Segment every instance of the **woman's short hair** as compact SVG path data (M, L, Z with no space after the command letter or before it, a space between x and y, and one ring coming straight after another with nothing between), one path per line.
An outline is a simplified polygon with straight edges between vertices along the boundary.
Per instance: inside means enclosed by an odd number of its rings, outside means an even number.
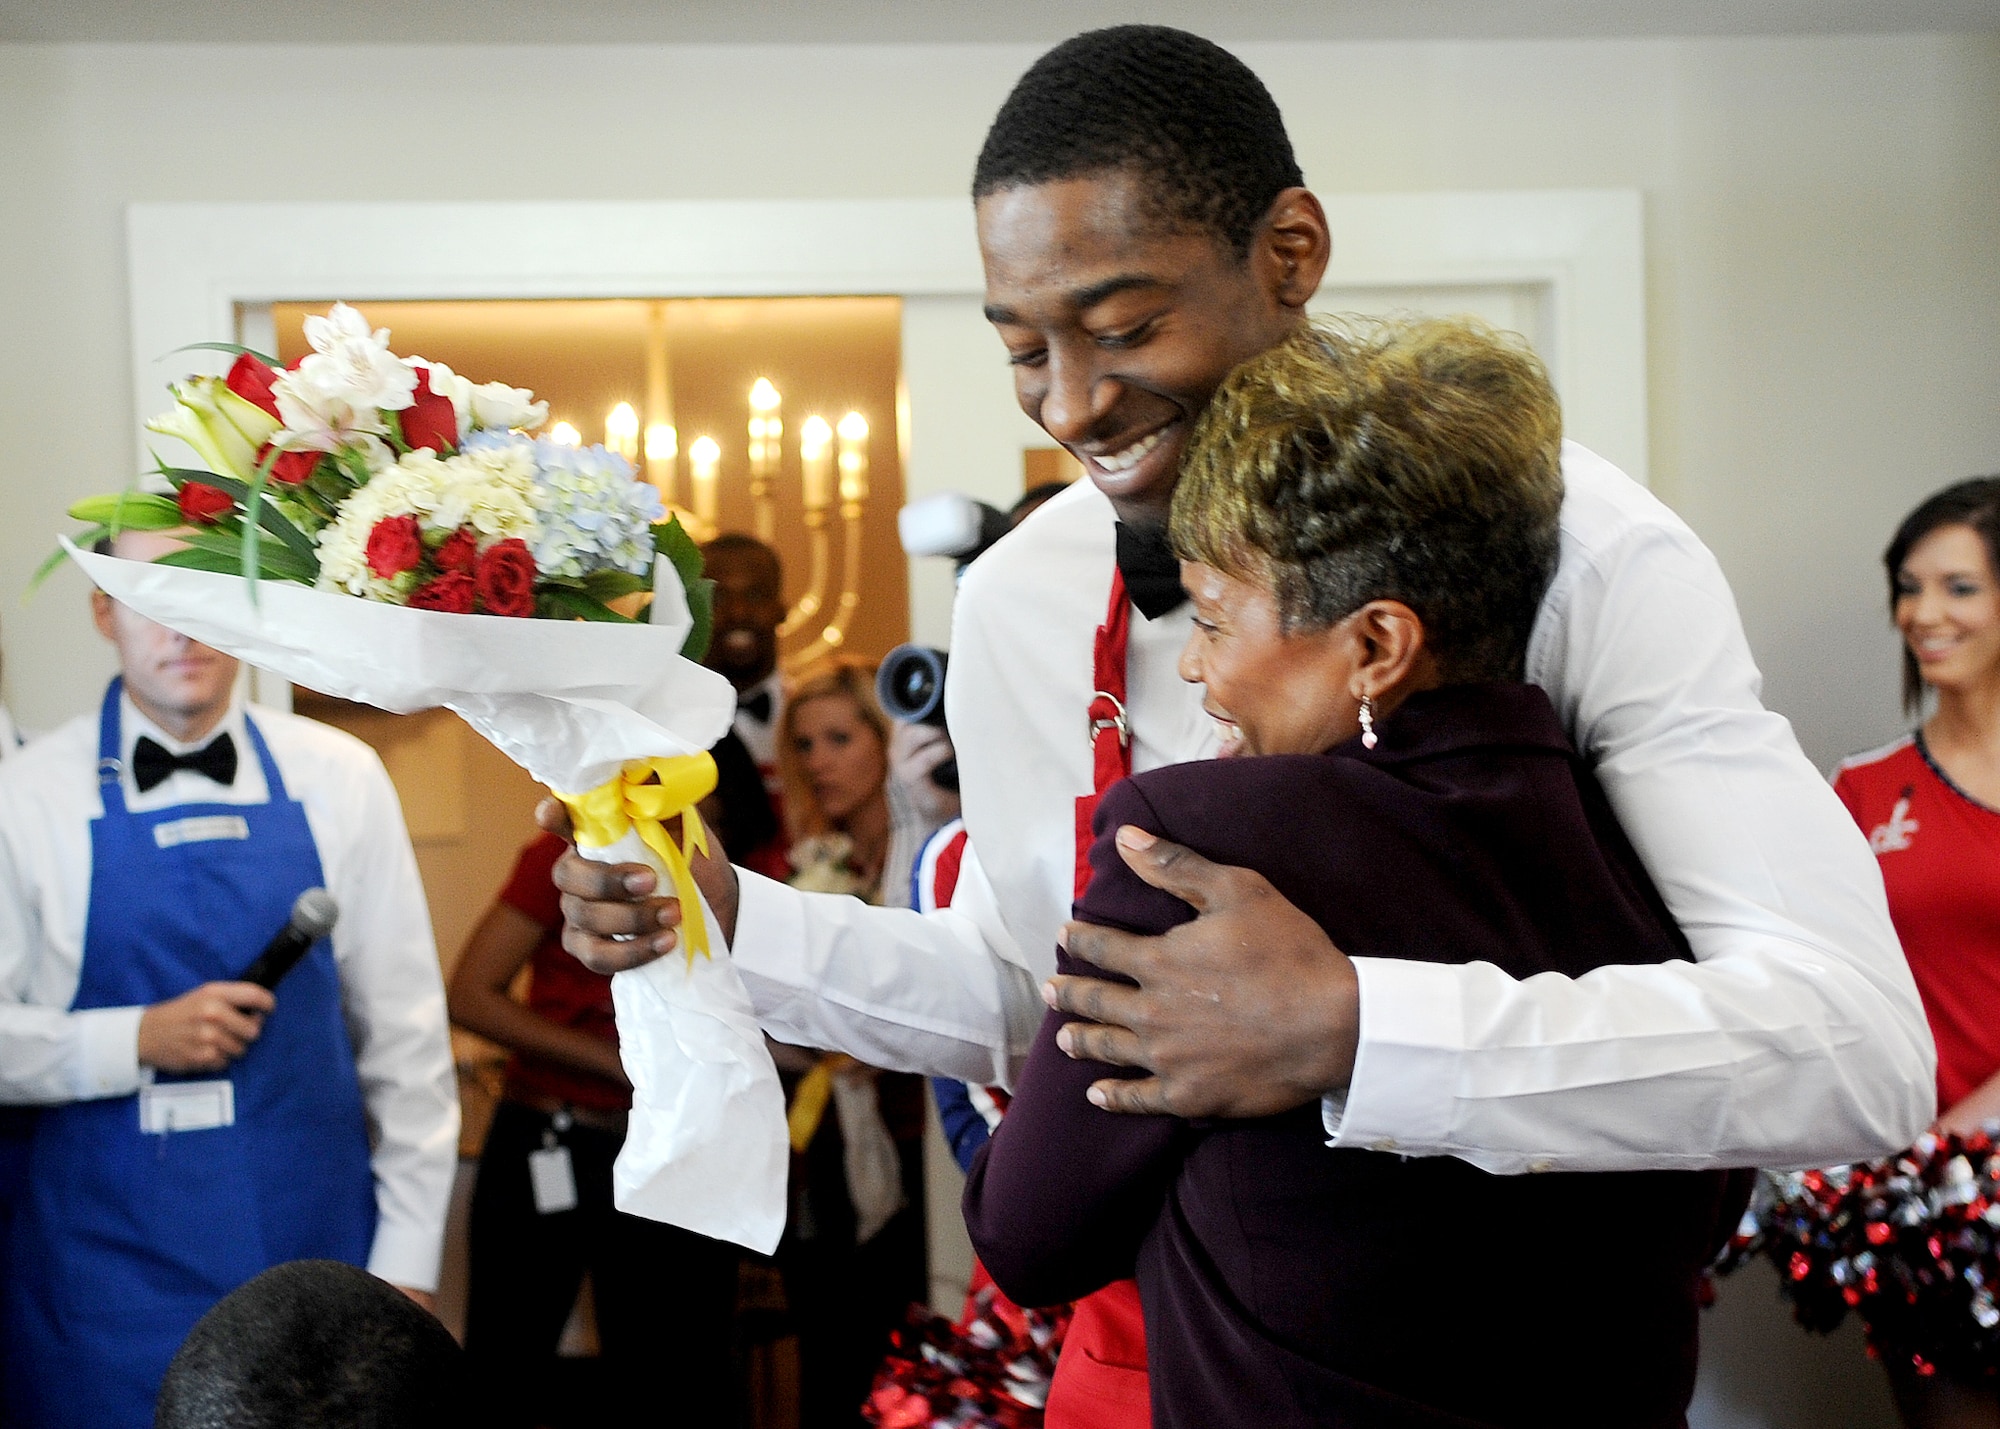
M1954 525L1968 525L1980 538L1991 574L2000 577L2000 474L1963 480L1933 494L1915 508L1900 524L1883 556L1892 618L1899 598L1899 580L1904 563L1913 547L1938 529ZM1925 687L1917 660L1905 643L1902 652L1902 694L1905 711L1913 716L1921 709Z
M831 832L831 827L817 801L795 746L795 711L816 698L844 695L852 699L863 721L875 731L886 749L891 725L878 701L875 688L876 662L849 653L825 656L786 678L785 698L777 740L777 757L783 787L786 822L794 840Z
M1317 320L1235 371L1220 389L1192 435L1172 507L1170 533L1177 554L1240 577L1271 584L1284 628L1325 628L1374 599L1397 599L1417 613L1446 682L1521 678L1531 629L1556 562L1562 493L1560 407L1544 367L1522 340L1469 319Z

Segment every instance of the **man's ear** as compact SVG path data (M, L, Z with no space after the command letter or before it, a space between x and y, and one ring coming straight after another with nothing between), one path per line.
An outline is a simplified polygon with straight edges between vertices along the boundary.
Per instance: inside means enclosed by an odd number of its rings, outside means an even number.
M115 603L102 589L93 589L90 594L90 601L93 621L98 631L105 639L116 642L116 634L113 620Z
M1425 673L1430 662L1424 628L1417 614L1401 601L1386 599L1369 602L1354 614L1353 632L1363 647L1351 681L1351 693L1358 699L1365 696L1379 702L1400 695L1413 680Z
M1275 300L1285 308L1302 309L1318 289L1331 255L1332 245L1328 223L1318 198L1305 188L1286 188L1274 199L1252 241L1252 261L1257 262Z

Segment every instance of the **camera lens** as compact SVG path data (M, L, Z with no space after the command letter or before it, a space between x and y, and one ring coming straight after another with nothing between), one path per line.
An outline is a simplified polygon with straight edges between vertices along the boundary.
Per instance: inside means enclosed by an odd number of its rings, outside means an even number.
M878 669L877 693L886 713L893 719L903 723L925 723L942 726L944 722L943 700L946 660L944 652L914 644L906 644L891 651Z

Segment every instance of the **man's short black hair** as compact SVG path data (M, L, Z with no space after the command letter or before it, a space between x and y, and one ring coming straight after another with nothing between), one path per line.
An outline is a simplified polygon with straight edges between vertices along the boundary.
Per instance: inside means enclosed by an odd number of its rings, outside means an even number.
M975 169L973 199L1006 189L1114 171L1133 172L1147 183L1163 223L1213 235L1242 258L1259 224L1280 192L1304 183L1276 103L1257 76L1230 52L1193 34L1163 26L1125 25L1080 34L1043 55L1017 83L989 130Z
M234 1290L199 1320L170 1363L157 1402L154 1429L407 1429L445 1429L465 1423L467 1389L461 1348L438 1320L385 1282L355 1267L328 1260L307 1260L275 1266Z

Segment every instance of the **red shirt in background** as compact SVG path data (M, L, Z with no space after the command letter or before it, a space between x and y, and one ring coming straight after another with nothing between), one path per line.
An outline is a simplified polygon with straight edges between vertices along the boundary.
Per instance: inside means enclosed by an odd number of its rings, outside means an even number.
M1892 917L1923 1002L1937 1048L1939 1109L1949 1109L2000 1069L2000 814L1956 788L1931 761L1918 736L1907 736L1890 745L1842 762L1833 786L1878 855Z
M569 846L563 840L544 833L523 849L499 899L543 927L544 936L532 955L528 1009L552 1022L597 1037L615 1046L618 1042L609 977L590 971L563 949L560 895L552 881L552 867ZM565 1066L516 1052L508 1061L505 1094L509 1099L531 1103L555 1100L599 1110L629 1110L631 1092L623 1085Z

